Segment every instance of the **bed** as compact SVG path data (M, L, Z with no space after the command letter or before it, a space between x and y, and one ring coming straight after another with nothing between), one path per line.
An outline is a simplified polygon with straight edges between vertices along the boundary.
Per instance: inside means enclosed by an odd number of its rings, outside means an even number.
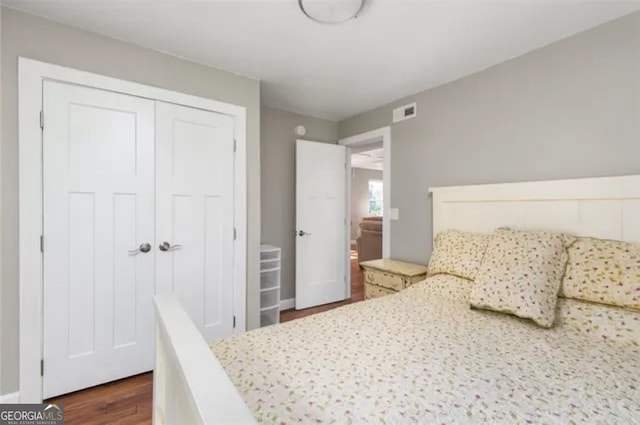
M225 339L207 346L174 299L167 297L157 299L158 332L154 422L159 423L478 423L634 423L640 416L640 312L570 299L559 300L554 328L542 329L528 321L503 314L469 309L468 299L472 281L444 274L438 274L399 293ZM447 228L488 232L500 226L546 229L640 243L640 176L627 176L623 177L433 189L433 234Z

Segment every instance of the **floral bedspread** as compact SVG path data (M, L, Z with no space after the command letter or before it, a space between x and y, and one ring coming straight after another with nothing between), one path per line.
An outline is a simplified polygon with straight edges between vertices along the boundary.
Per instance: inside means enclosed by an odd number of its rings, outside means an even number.
M335 423L340 424L456 424L480 423L503 424L628 424L640 422L640 348L634 345L604 341L562 326L548 330L512 316L469 309L469 280L439 274L398 294L350 305L324 313L257 330L215 342L211 348L259 422L281 424Z

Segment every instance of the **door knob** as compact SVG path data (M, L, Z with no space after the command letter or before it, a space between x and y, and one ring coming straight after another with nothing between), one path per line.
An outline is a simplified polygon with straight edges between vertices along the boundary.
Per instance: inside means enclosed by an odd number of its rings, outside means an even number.
M159 245L159 249L166 252L169 251L173 251L171 250L182 248L182 246L177 244L175 245L171 245L169 242L165 241Z
M128 251L129 255L136 255L141 252L144 253L146 253L150 251L151 249L151 245L148 243L142 243L139 247L133 250L130 250Z
M303 231L304 230L301 230L298 232L298 236L302 237L306 235L311 235L311 233Z

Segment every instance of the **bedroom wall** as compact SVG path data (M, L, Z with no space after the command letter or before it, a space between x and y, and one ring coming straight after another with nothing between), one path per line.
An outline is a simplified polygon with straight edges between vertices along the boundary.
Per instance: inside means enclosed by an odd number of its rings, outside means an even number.
M0 322L0 344L1 346L3 341L2 337L3 333L1 323L4 323L2 312L3 311L2 304L2 257L2 244L0 240ZM2 163L2 121L3 117L2 110L2 102L0 98L0 166ZM3 394L2 389L3 373L2 350L0 346L0 394ZM1 226L2 222L2 190L1 192L2 184L2 174L0 171L0 231L2 228ZM3 9L0 5L0 60L2 56L2 15ZM2 68L0 65L0 97L2 93Z
M368 184L369 180L382 180L383 176L383 172L379 170L374 170L358 168L352 168L351 195L351 240L354 241L357 239L357 232L363 217L368 216L369 198Z
M1 231L2 257L2 290L1 345L3 374L0 389L0 395L18 390L18 196L17 59L21 56L137 82L241 105L247 107L247 151L248 155L247 178L248 184L247 323L249 328L259 327L259 260L260 212L260 81L183 60L175 57L81 30L7 8L2 8L2 95L3 113L1 173L3 210Z
M426 264L431 252L431 204L427 189L433 186L458 185L635 174L640 172L640 13L634 13L454 82L407 97L339 123L339 134L341 138L392 124L391 173L391 206L399 209L399 220L391 222L391 257ZM392 108L417 101L417 117L400 123L391 124Z
M262 231L262 242L282 247L281 299L290 299L295 297L295 178L295 141L299 138L318 142L337 143L338 137L338 126L336 122L302 115L274 108L263 106L261 116L261 143ZM299 124L305 126L306 134L302 137L296 136L295 129Z

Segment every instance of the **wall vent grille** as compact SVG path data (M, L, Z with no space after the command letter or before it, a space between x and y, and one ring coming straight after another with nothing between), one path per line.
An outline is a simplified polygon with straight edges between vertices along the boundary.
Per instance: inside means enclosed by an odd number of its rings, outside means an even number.
M413 118L417 115L417 104L415 101L414 103L408 104L400 107L393 110L393 123L402 121Z

